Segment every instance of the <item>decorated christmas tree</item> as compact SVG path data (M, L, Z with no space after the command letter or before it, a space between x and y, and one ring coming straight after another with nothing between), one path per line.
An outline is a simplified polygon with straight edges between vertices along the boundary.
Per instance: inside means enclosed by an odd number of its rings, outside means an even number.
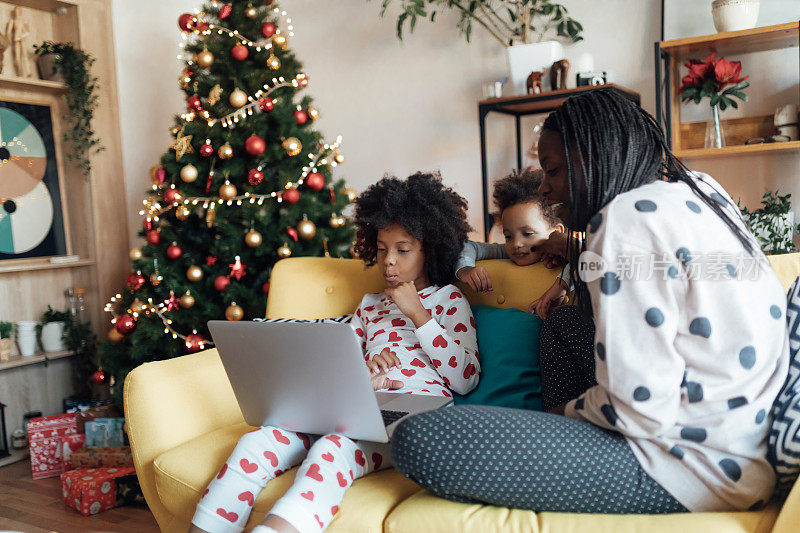
M325 142L313 125L319 113L303 90L310 82L288 44L293 34L291 20L272 0L237 0L229 3L211 2L200 11L179 17L185 67L177 79L186 96L186 112L176 117L169 149L150 171L153 186L144 199L142 235L148 244L131 251L132 269L125 288L105 306L113 318L108 341L100 347L100 375L111 379L112 395L119 401L125 376L143 362L180 356L213 346L205 324L211 319L241 320L264 316L271 269L279 259L291 256L349 256L354 232L341 212L356 196L341 180L332 182L331 169L344 161L338 141Z

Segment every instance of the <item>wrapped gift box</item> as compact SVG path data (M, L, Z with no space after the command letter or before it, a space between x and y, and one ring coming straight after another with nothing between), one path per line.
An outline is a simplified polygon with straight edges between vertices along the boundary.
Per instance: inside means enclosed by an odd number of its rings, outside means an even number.
M61 474L62 492L65 505L74 509L86 516L92 515L112 508L117 505L117 479L126 476L135 475L134 468L124 467L126 468L101 468L77 469Z
M110 404L102 404L98 405L94 405L86 409L80 410L77 414L77 428L79 433L85 433L85 423L94 420L99 419L120 417L120 413L116 407Z
M33 479L39 479L58 476L64 472L65 467L63 459L62 440L66 437L76 434L76 428L75 413L41 417L30 420L27 425L29 438L32 475Z
M100 447L117 447L125 445L123 428L124 424L124 418L97 418L99 419L85 422L85 429L86 439L85 444L87 448Z
M82 448L71 453L71 464L72 468L110 467L133 467L133 462L130 447L125 446L123 447L108 447Z
M84 449L85 435L80 433L67 436L62 439L61 451L62 449L61 458L64 464L64 471L70 470L74 468L71 459L72 454L83 449ZM119 466L117 465L108 465L111 466Z

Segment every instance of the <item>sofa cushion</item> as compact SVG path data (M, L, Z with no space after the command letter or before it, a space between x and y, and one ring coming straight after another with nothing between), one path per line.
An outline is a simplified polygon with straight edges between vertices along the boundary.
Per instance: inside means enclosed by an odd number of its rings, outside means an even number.
M160 500L169 511L183 520L190 521L202 493L233 450L240 437L255 428L243 423L222 428L187 442L160 455L155 461L156 485ZM367 476L356 481L346 494L340 509L330 526L330 531L367 532L382 533L384 519L395 506L408 497L421 490L419 486L402 476L395 469L388 469ZM277 499L283 495L293 482L296 467L268 483L257 497L247 528L259 524Z
M443 500L426 491L415 494L398 505L386 519L385 533L450 533L454 531L461 533L483 533L489 531L501 531L505 533L569 532L618 533L646 531L650 533L672 533L678 531L703 531L717 533L767 533L771 530L780 509L779 503L773 502L763 511L720 513L687 513L664 515L602 515L559 513L539 513L478 504L461 504Z
M477 327L477 335L479 350L481 357L481 375L477 387L466 396L454 394L454 404L486 405L533 410L541 410L541 380L539 364L539 337L542 321L539 317L516 309L502 309L484 306L471 306Z

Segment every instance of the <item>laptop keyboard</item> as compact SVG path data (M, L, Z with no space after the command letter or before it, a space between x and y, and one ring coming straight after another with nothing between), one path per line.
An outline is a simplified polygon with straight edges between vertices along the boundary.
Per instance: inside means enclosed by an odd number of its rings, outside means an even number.
M381 412L385 426L390 425L410 413L408 412L388 410L381 410Z

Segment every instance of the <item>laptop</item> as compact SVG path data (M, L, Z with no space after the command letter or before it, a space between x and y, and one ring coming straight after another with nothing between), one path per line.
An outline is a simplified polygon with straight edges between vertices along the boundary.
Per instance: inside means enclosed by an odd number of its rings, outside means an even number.
M408 416L452 404L452 398L435 396L378 392L373 390L358 338L350 324L332 323L285 323L222 321L208 321L208 327L246 422L253 426L271 425L288 430L313 434L341 433L351 438L386 443L397 425Z

